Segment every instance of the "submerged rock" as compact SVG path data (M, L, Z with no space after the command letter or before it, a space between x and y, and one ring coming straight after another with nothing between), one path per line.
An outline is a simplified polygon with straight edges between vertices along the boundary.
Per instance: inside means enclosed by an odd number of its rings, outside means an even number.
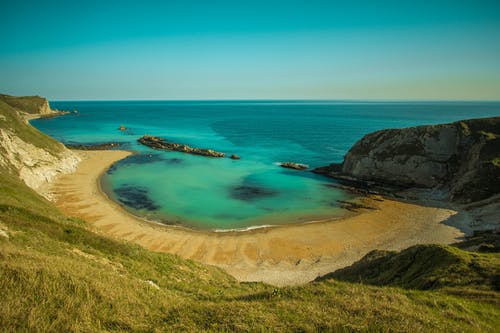
M284 168L286 168L298 170L305 170L309 168L309 166L308 165L292 162L282 162L284 163L280 163L280 166Z
M145 164L163 161L166 161L163 157L158 154L147 154L138 153L131 155L122 160L118 162L120 165L139 164Z
M231 197L238 200L251 201L266 197L277 195L278 193L277 191L266 188L260 186L252 185L239 185L231 188Z
M173 151L182 152L197 155L212 157L224 157L225 155L224 153L218 152L211 149L198 148L194 148L183 144L179 144L166 141L162 138L148 135L145 135L139 139L138 138L138 142L151 148L155 149Z
M133 208L137 210L146 210L151 211L156 210L160 207L150 198L148 194L148 190L142 187L137 187L128 185L124 185L114 190L118 197L118 201L119 201L125 205Z
M235 154L233 154L229 157L234 160L239 160L240 158L241 157Z
M65 144L66 147L70 149L81 150L108 150L115 149L119 148L123 146L123 143L115 142L110 142L106 143L85 144Z

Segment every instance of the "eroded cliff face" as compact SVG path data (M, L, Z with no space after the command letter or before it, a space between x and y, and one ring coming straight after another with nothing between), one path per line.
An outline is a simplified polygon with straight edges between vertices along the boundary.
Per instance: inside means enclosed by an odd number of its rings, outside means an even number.
M27 123L28 116L35 117L55 113L51 110L47 100L40 97L16 97L4 95L0 95L0 172L5 172L19 177L30 187L47 197L43 190L43 186L55 178L58 174L73 172L80 160L78 156L60 143L40 132Z
M444 189L449 194L449 198L454 201L472 202L488 198L500 193L500 116L491 118L467 120L448 124L423 126L401 129L383 130L366 135L351 148L344 158L343 163L316 169L316 171L336 178L348 177L353 179L406 188L415 187Z
M0 100L4 102L19 112L24 115L26 114L33 115L37 116L42 115L42 116L57 113L57 112L51 109L48 100L42 97L38 96L27 96L19 97L0 94Z
M50 182L58 173L70 173L74 171L80 160L79 157L69 150L64 148L59 154L54 155L43 149L26 142L7 130L0 129L0 145L2 152L0 155L0 165L7 169L13 170L18 173L20 178L30 187L37 190L45 183Z
M48 100L44 99L43 98L43 102L40 105L38 109L38 113L42 115L45 115L54 113L54 112L50 107Z

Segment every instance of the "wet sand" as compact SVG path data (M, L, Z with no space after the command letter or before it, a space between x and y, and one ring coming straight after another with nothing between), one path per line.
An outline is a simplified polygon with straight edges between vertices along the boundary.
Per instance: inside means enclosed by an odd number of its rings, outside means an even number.
M83 159L74 173L60 176L45 189L54 198L56 206L68 215L83 218L97 231L112 237L131 241L151 250L175 254L204 263L221 267L240 281L261 281L281 286L305 283L319 276L351 264L373 249L399 250L415 244L432 243L452 243L464 235L459 230L442 223L457 212L452 210L428 207L376 197L362 198L363 204L375 208L360 210L359 214L329 221L258 229L242 232L204 232L160 225L145 221L128 213L119 205L111 200L100 190L99 179L111 164L129 155L127 151L76 151Z

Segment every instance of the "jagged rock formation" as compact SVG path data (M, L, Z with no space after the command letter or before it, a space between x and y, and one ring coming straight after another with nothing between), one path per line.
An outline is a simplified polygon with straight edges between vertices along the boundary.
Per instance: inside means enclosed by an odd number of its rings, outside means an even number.
M41 186L50 181L59 173L69 173L74 171L80 160L78 156L55 140L45 135L26 123L26 114L32 118L53 113L46 99L39 97L16 97L4 95L0 95L0 165L14 175L18 175L28 186L36 190L40 190Z
M174 151L187 153L197 155L212 157L224 157L226 154L219 152L209 149L199 148L195 148L182 144L173 143L165 141L165 139L158 137L145 135L138 140L140 143L154 149Z
M489 198L500 193L500 117L491 118L466 120L448 124L421 126L402 129L381 130L367 135L357 142L344 157L343 163L315 169L314 172L341 179L369 182L406 188L416 187L444 189L452 201L473 202Z

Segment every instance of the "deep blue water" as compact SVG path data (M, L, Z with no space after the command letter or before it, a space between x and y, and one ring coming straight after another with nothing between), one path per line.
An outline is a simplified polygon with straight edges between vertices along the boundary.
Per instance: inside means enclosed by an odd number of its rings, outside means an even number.
M281 161L295 161L315 167L341 161L343 156L352 145L365 134L380 129L451 122L456 120L500 115L500 102L429 102L409 103L405 102L379 103L370 102L284 101L114 101L84 102L51 102L53 108L65 110L79 110L78 114L49 119L37 119L31 123L44 132L65 143L97 143L111 141L121 142L138 154L116 164L103 178L104 188L113 199L135 214L160 221L204 229L229 229L268 224L294 223L336 216L341 213L336 201L348 198L348 194L329 186L331 180L305 172L284 169L275 164ZM135 141L144 134L157 135L174 142L240 155L242 160L218 159L171 152L159 152L140 145ZM117 129L122 124L128 128L123 133Z

